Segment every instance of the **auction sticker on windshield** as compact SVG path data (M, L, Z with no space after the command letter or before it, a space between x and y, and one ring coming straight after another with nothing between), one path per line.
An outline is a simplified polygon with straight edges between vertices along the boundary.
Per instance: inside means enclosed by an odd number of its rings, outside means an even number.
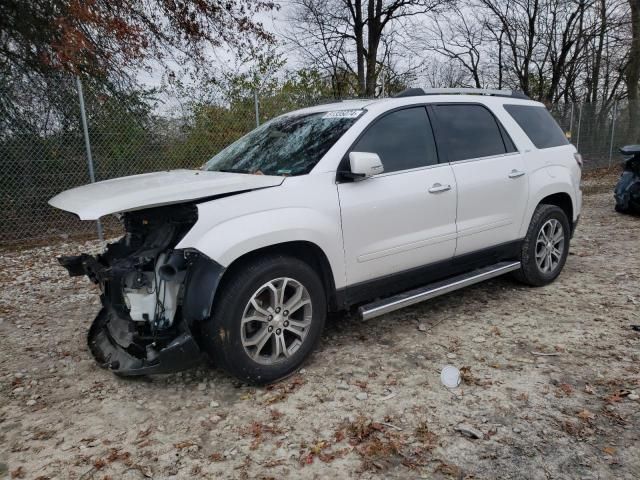
M363 112L363 110L340 110L336 111L331 111L326 113L322 118L325 119L350 118L356 118L360 116Z

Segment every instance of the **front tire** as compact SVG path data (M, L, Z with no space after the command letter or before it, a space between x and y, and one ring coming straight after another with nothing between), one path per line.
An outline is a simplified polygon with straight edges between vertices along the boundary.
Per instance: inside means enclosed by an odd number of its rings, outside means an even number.
M325 323L327 306L323 284L317 273L306 263L296 258L283 255L272 255L245 264L230 274L217 294L211 317L203 325L201 332L205 348L216 364L240 379L257 384L268 384L284 378L296 371L317 345Z
M534 286L544 286L554 281L563 269L568 254L571 230L568 218L562 209L554 205L541 204L537 206L532 217L527 234L523 242L521 254L521 269L515 273L515 277L523 283Z

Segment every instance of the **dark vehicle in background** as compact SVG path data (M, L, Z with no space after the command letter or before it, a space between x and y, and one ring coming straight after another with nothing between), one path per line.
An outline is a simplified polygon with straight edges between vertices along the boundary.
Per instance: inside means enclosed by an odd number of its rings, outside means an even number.
M624 169L614 191L615 202L615 210L622 213L631 213L640 214L640 145L635 145L629 145L621 148L620 152L626 157L624 163Z

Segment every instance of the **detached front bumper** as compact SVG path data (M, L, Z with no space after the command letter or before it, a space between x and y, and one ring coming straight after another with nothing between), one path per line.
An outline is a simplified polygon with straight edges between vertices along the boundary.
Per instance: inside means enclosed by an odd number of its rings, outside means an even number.
M200 360L201 355L200 348L188 329L185 322L181 322L182 330L162 348L157 348L154 342L148 343L137 333L131 320L121 317L113 308L103 307L98 314L90 328L88 336L88 344L91 352L101 367L109 369L118 375L131 376L177 372L195 366Z

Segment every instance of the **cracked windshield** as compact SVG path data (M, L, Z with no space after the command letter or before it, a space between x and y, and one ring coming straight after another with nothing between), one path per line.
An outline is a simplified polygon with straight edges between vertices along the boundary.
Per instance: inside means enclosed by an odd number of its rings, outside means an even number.
M226 172L273 175L299 175L308 173L331 147L354 123L364 110L344 110L336 111L284 116L273 119L249 133L220 152L204 165L203 170Z

